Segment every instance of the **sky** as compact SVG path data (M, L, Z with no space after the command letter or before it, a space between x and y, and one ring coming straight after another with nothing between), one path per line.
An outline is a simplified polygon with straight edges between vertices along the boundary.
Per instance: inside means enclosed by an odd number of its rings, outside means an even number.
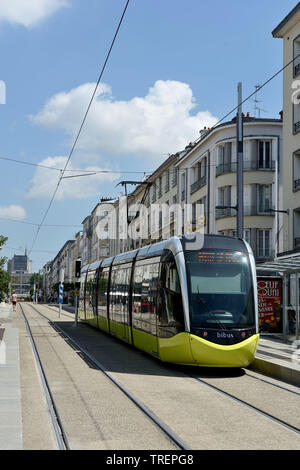
M24 253L26 246L31 253L34 273L54 257L67 240L73 239L83 220L93 209L102 197L111 197L123 194L118 183L124 179L141 180L145 173L150 173L172 153L182 150L189 142L198 139L200 129L211 126L237 105L237 82L242 81L244 98L253 92L255 85L261 84L283 66L282 40L272 38L272 31L296 4L296 0L254 0L247 2L236 0L131 0L126 13L96 96L69 164L65 176L77 174L74 170L111 171L90 176L64 179L35 241L37 226L42 220L54 192L60 174L59 169L64 167L86 110L125 5L124 0L6 0L0 0L0 173L1 180L0 219L0 233L9 238L1 254L8 257ZM281 74L257 94L262 117L278 118L282 105L282 78ZM254 103L250 99L243 107L244 112L254 113ZM9 161L4 158L47 166L51 169Z

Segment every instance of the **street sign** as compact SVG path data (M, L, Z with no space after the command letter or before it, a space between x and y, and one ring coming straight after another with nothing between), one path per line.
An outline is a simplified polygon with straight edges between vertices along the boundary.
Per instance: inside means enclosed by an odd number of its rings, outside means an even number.
M59 304L62 304L63 302L63 287L62 283L59 287Z

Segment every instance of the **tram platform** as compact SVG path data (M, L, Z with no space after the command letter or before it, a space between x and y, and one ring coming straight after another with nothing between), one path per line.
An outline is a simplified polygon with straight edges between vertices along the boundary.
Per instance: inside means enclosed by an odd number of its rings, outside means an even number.
M22 415L26 406L22 401L22 367L26 369L26 379L31 383L31 387L37 387L38 383L34 384L29 372L29 368L26 363L33 354L24 355L21 351L21 332L18 326L22 320L18 312L14 313L10 304L0 303L0 310L0 450L20 450L24 448L24 421ZM287 343L278 338L261 336L259 342L257 353L254 361L249 368L254 371L300 386L300 346L297 350L294 343ZM39 401L43 401L37 396L36 407ZM43 443L45 448L49 447L49 443ZM63 305L63 310L69 311ZM50 305L56 308L55 304ZM18 316L18 322L15 321ZM33 423L33 427L37 424Z

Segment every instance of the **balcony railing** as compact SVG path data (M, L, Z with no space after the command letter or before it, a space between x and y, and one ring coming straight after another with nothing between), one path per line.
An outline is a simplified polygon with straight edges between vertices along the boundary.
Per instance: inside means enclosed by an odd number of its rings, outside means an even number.
M275 212L270 211L269 213L266 209L273 209L273 207L266 207L260 208L255 205L248 205L244 206L244 216L274 216ZM216 209L216 219L219 219L229 217L235 217L237 214L237 210L233 208L225 208L223 209Z
M294 133L295 133L299 132L300 128L300 121L296 121L298 122L294 123Z
M296 65L295 64L294 70L294 74L297 75L300 73L300 63Z
M204 186L205 186L207 178L206 175L205 175L191 185L191 194L192 194L199 189Z
M294 179L294 189L295 191L300 190L300 179L296 179L295 181Z
M254 254L255 258L257 258L261 260L272 259L275 257L275 250L267 247L263 248L265 249L260 249L254 250ZM256 268L259 270L259 267Z
M270 161L269 165L262 166L260 162L258 160L256 161L244 161L243 164L243 170L246 171L258 171L256 170L270 171L275 170L275 161ZM237 170L237 162L230 162L232 163L221 164L216 167L216 176L218 176L222 174L236 172Z

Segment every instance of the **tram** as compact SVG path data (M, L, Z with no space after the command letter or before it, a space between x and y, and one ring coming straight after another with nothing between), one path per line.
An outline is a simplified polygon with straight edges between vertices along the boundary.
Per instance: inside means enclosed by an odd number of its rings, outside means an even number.
M184 238L175 237L97 262L82 269L79 314L80 319L101 330L158 358L162 361L179 364L212 367L247 367L254 358L258 343L258 313L255 263L251 247L242 239L217 235L203 235L203 243L200 249L192 242Z

